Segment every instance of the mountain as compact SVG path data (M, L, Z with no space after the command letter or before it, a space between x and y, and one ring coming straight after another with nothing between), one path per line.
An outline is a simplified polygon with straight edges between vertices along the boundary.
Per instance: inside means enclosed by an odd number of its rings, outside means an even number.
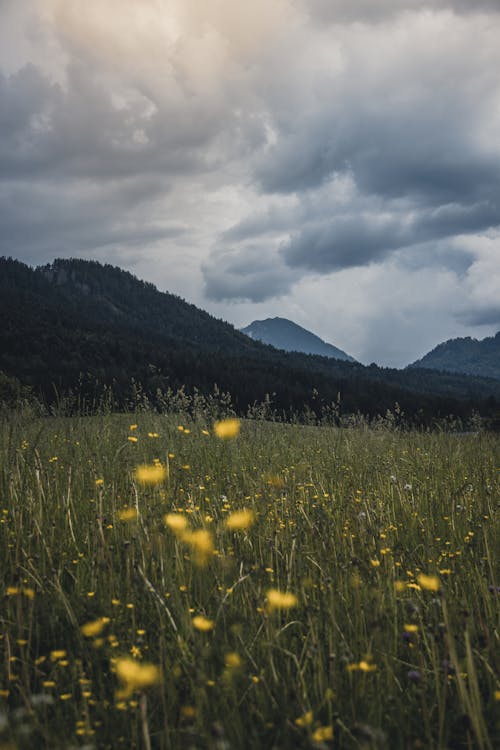
M192 395L195 389L207 396L217 390L230 393L235 408L241 415L270 396L274 412L284 419L306 414L336 413L338 403L343 414L383 415L398 403L407 416L428 424L433 418L452 414L467 417L473 409L489 414L500 408L500 381L417 369L402 371L296 352L283 352L251 338L175 295L164 292L118 268L91 261L64 259L35 269L12 259L0 258L0 387L11 399L28 386L48 404L69 393L91 410L106 389L112 388L114 409L136 405L138 392L162 409L163 395L183 388Z
M319 337L295 323L285 318L277 317L253 322L240 330L252 339L261 341L278 349L319 355L345 361L355 362L353 358L340 349L324 341Z
M500 379L500 331L494 336L479 340L469 337L451 339L439 345L422 358L413 363L409 367L427 368L436 370L460 373L476 376L485 376Z

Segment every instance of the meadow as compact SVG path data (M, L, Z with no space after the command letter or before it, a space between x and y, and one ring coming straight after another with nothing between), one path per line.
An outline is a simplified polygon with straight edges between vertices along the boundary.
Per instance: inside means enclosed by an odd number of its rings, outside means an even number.
M298 748L493 749L500 746L500 538L499 523L500 438L494 435L307 426L243 420L239 432L232 424L216 433L210 419L147 413L65 418L5 417L0 428L0 655L0 749L45 748L187 748L225 750L236 748Z

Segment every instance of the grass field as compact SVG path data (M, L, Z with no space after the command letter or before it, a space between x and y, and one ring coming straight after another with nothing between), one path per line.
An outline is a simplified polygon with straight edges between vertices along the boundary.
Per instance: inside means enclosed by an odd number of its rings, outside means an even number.
M499 512L500 439L493 436L324 428L245 421L237 438L217 438L211 424L146 413L85 418L5 419L0 431L0 599L0 748L186 748L228 750L235 748L495 748L500 746L500 555Z

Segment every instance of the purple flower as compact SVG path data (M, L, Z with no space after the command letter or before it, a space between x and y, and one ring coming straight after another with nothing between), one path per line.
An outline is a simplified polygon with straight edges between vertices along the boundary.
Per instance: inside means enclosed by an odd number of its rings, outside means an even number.
M422 677L421 673L417 670L411 670L407 672L407 677L410 682L417 683L421 681Z

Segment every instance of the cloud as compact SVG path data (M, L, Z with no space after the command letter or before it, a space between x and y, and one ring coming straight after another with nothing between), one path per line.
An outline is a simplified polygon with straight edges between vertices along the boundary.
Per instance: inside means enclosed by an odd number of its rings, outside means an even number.
M386 351L388 360L397 361L397 347L405 346L404 325L410 325L415 345L424 348L434 333L450 335L494 321L499 294L497 229L500 224L500 96L499 3L492 0L283 0L236 3L232 0L168 0L15 0L1 0L0 69L0 252L43 263L56 255L98 256L139 270L147 278L229 317L270 309L277 315L285 311L326 338L325 320L341 321L347 338L330 337L333 342L361 359ZM390 343L386 335L397 317L399 332Z
M395 210L392 214L388 204L385 213L365 213L360 211L343 215L338 215L333 219L327 218L292 235L289 241L282 246L281 251L288 265L301 267L319 272L364 265L381 261L395 251L427 243L435 245L440 240L447 237L483 231L500 223L500 206L486 202L472 205L444 205L434 209L408 211ZM447 256L440 254L441 262L445 261Z
M150 197L158 187L153 180L135 181L108 183L104 186L67 182L63 192L59 184L27 185L21 181L14 185L0 185L0 255L17 255L22 248L21 257L34 263L52 259L57 255L70 256L92 253L106 246L144 248L153 242L183 235L187 228L179 223L162 221L150 213Z
M294 282L301 276L287 266L276 263L276 257L267 245L248 244L241 248L233 249L220 249L212 253L209 260L203 265L203 272L205 284L205 294L209 300L218 301L251 301L256 303L286 295L291 289Z
M482 12L496 13L500 10L496 0L453 0L405 0L401 2L397 0L347 0L303 0L302 4L305 10L315 19L324 23L349 23L353 22L370 23L380 23L394 16L410 12L426 11L452 10L457 13L464 13L468 14Z

